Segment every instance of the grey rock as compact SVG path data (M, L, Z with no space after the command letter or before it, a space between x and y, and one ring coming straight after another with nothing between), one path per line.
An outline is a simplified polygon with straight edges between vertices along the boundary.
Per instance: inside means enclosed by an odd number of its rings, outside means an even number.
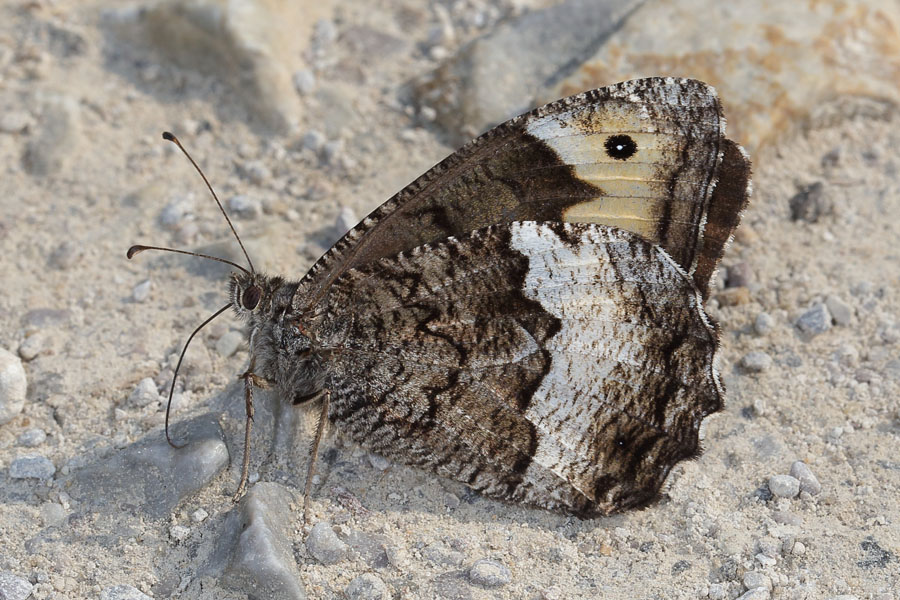
M66 509L58 503L54 502L46 502L40 506L40 513L42 521L45 527L48 527L58 525L65 521L67 514Z
M323 564L328 565L333 565L343 560L346 556L349 549L348 545L339 539L329 522L318 522L311 530L307 539L306 544L307 549L314 558Z
M34 586L27 580L7 572L0 572L0 597L4 600L24 600L30 596Z
M24 432L18 437L17 442L19 445L30 448L34 448L43 444L47 437L46 433L43 429L37 428L30 428Z
M9 477L16 479L24 479L28 478L41 479L48 479L52 478L56 471L54 464L50 460L43 456L39 455L28 455L16 459L10 464L9 471Z
M50 254L47 262L50 267L59 270L67 270L79 262L83 258L84 252L83 246L76 244L69 240L65 240L56 246L56 247Z
M747 591L738 598L738 600L769 600L770 596L770 592L764 588L755 588Z
M390 460L386 458L379 454L369 453L367 456L368 461L371 466L377 470L382 471L386 471L392 464Z
M245 335L239 331L231 330L226 333L216 341L215 348L217 353L224 357L231 357L241 346L245 340Z
M230 548L230 555L222 580L224 585L238 592L254 591L254 596L275 600L304 600L306 596L292 550L293 518L290 507L295 498L290 489L275 483L258 483L252 487L242 500L239 506L230 513L226 519L223 547Z
M182 542L188 538L191 532L190 528L182 525L173 525L169 530L169 535L171 539L177 542Z
M18 353L21 358L27 362L32 361L45 351L47 344L47 337L43 332L39 331L27 337L20 345L18 349Z
M193 193L189 193L174 197L164 206L158 218L161 225L165 228L171 230L177 229L182 225L185 220L192 217L195 209L195 197Z
M64 172L71 162L72 157L76 155L81 136L81 116L79 104L75 99L67 96L48 96L41 101L42 108L37 135L28 142L23 158L25 169L34 176L41 177L54 175Z
M309 130L302 138L301 143L302 147L313 152L318 153L322 150L327 140L325 134L317 130Z
M308 69L305 69L295 72L292 79L296 91L302 96L307 96L314 91L316 84L316 79L314 73Z
M853 316L853 308L842 300L839 296L831 295L827 297L825 304L836 325L846 326L852 323Z
M150 48L160 58L213 77L232 89L231 96L243 105L249 125L261 132L281 135L290 133L299 119L300 107L291 76L298 67L315 18L330 9L330 2L321 2L306 7L299 3L270 0L239 0L224 3L213 0L197 0L190 2L147 2L138 11L125 9L107 14L107 21L121 42Z
M758 588L762 588L771 591L772 587L772 582L770 578L764 574L754 571L747 571L743 577L743 584L747 590L750 590Z
M262 205L259 199L246 195L241 194L232 197L228 200L228 204L231 214L243 219L256 219L262 212Z
M511 581L511 573L507 567L501 563L497 561L489 559L478 559L468 571L468 578L471 583L484 587L491 588L501 587L507 584Z
M148 376L140 380L129 396L127 403L129 406L141 408L161 400L156 384L153 379Z
M256 185L262 185L268 183L272 179L272 175L271 171L264 162L256 160L241 165L240 170L241 175L249 180Z
M768 483L769 489L774 496L782 498L794 498L800 493L800 481L795 477L788 475L776 475L769 478Z
M345 593L349 600L382 600L388 597L388 591L384 582L374 574L367 573L354 578L345 589Z
M813 306L798 318L795 324L801 332L811 337L829 331L832 325L832 318L826 306L820 303Z
M100 593L100 600L152 600L151 598L133 586L127 585L117 585L103 588Z
M204 521L209 515L207 511L203 508L199 508L192 512L190 516L192 521L196 523L200 523Z
M151 280L147 279L134 286L132 293L132 300L139 303L146 301L149 297L152 285Z
M753 281L752 271L748 263L744 262L739 262L727 268L726 287L748 287Z
M790 475L797 479L800 483L800 490L808 493L812 495L818 495L822 489L821 484L806 464L801 461L795 461L792 465L790 471Z
M11 110L4 113L0 118L0 132L14 134L22 133L34 125L34 119L29 113L22 111Z
M765 312L761 312L757 316L754 322L754 329L758 335L763 336L768 334L773 330L775 323L774 318L769 314Z
M73 498L97 508L137 505L152 518L161 518L169 514L178 502L208 484L228 463L228 452L217 415L210 414L175 424L170 430L173 440L182 447L177 449L170 446L160 431L153 431L143 439L115 453L110 457L76 470L69 492Z
M752 351L745 355L741 360L741 365L744 370L749 373L758 373L766 370L773 365L773 359L766 353L761 351Z
M726 586L721 583L713 583L709 585L708 596L709 600L724 600L726 597Z
M0 348L0 424L8 422L17 416L23 410L27 389L27 378L21 360L16 356L4 348Z
M820 180L805 187L789 200L791 219L795 221L805 221L811 223L815 223L821 218L833 212L833 206L824 193L824 185Z
M564 76L602 45L612 33L619 29L629 13L643 3L626 0L569 0L543 10L533 11L496 27L491 33L466 45L449 61L415 84L414 89L419 106L436 108L438 123L450 133L454 144L459 145L489 127L531 108L547 84Z

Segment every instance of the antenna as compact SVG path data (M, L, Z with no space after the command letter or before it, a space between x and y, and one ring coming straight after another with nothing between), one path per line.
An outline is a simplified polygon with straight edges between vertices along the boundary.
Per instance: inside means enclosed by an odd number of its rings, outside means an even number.
M230 265L242 271L248 275L253 274L243 267L231 261L217 257L194 252L163 247L140 245L133 245L128 250L126 255L129 260L136 255L146 250L155 250L164 251L188 255L212 260Z
M177 449L184 447L184 445L176 445L171 438L169 432L169 421L171 405L178 373L187 349L192 340L199 331L231 306L230 302L221 308L208 318L191 333L182 350L177 363L173 377L168 397L165 418L165 433L166 439L170 446Z
M198 165L176 137L170 132L167 131L162 134L163 139L173 142L182 152L188 159L200 175L210 192L234 235L248 263L251 273L255 273L255 270L248 254L231 221L207 178Z

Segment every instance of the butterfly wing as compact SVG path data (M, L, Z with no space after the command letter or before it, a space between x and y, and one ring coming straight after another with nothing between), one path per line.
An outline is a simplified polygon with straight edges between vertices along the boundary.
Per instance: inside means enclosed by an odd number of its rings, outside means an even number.
M595 223L627 229L662 247L691 275L705 296L710 278L738 221L748 195L749 162L733 143L725 139L721 107L714 90L702 82L687 79L651 78L622 83L556 101L502 124L463 147L388 200L342 238L316 264L301 284L297 309L315 304L342 271L425 244L495 224L526 220ZM730 186L717 185L722 174L730 177Z
M525 504L595 515L643 505L657 497L659 488L674 463L699 453L699 425L705 416L722 408L721 391L712 361L718 341L700 306L700 298L688 274L664 251L629 232L601 225L546 222L519 222L496 225L349 269L334 281L316 312L325 315L318 339L329 355L326 384L333 393L328 417L346 434L373 451L465 483L487 495Z

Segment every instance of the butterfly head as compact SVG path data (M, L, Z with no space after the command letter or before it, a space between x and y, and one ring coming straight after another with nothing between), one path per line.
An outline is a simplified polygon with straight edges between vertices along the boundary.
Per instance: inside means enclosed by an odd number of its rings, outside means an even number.
M280 282L260 274L240 272L232 274L229 286L229 295L232 307L239 316L246 316L268 312L271 306L273 297L278 289Z

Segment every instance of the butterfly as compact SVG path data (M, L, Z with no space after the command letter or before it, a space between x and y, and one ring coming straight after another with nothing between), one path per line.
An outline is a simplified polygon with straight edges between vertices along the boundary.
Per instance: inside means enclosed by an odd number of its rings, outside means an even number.
M718 330L702 309L712 279L750 194L750 162L741 148L725 137L721 104L711 86L690 79L646 78L597 89L553 102L495 127L436 165L370 214L344 236L298 281L263 274L238 265L229 280L229 307L247 324L250 359L244 378L247 421L241 491L246 483L254 387L270 387L292 404L320 403L321 418L314 446L318 446L326 421L364 448L393 460L460 481L488 497L592 518L654 502L673 465L699 454L701 421L722 408L724 391L715 367ZM308 466L306 496L308 502L316 451ZM152 247L134 246L128 256Z

